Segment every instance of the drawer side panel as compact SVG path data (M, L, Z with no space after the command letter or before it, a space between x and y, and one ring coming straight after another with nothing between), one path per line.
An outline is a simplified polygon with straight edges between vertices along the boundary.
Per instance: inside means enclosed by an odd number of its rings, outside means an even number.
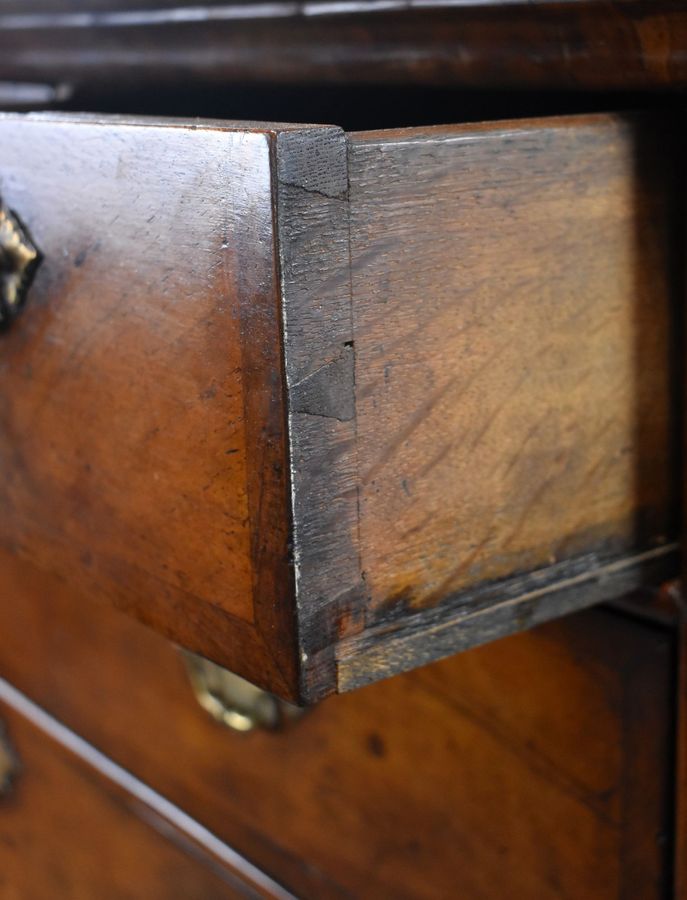
M670 121L654 118L591 117L350 135L349 172L362 565L369 594L365 633L348 637L339 647L339 688L348 688L608 596L615 577L625 590L643 579L646 568L667 557L677 532L677 477L674 318L681 300L681 190L676 157L678 143Z

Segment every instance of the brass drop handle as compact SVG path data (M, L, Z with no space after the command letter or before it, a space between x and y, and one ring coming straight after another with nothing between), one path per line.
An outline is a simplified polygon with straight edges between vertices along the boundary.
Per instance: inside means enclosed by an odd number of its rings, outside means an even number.
M0 328L6 328L17 315L25 301L27 293L41 259L40 253L25 227L14 212L10 210L0 202Z
M269 730L281 730L302 716L306 710L295 706L252 684L231 672L195 654L182 650L181 655L197 702L216 721L234 731L249 732L256 729Z

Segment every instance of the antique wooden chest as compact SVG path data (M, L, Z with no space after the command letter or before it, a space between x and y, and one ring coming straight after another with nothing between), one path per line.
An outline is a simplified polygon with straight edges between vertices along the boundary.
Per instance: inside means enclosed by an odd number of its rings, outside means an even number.
M679 580L683 498L684 111L687 10L679 2L241 2L191 6L159 0L0 0L0 720L0 895L11 898L132 897L659 898L684 891L683 606Z

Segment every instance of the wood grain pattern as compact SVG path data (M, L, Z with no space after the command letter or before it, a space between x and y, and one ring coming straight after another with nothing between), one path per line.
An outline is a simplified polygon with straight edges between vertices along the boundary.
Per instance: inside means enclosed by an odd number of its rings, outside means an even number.
M677 426L672 337L673 312L680 294L680 200L675 138L669 121L597 117L351 135L349 162L352 278L360 500L360 545L367 592L366 631L346 637L338 649L339 685L350 687L444 652L435 642L436 627L456 629L442 646L458 646L462 628L490 631L489 616L510 619L495 631L515 629L518 609L488 607L513 595L503 579L535 570L561 581L602 570L604 561L638 551L659 552L676 537ZM514 592L523 597L532 591L538 607L557 602L540 596L543 583L524 580Z
M122 792L5 705L0 705L0 713L8 723L22 760L22 774L10 795L0 800L0 892L5 900L42 900L46 898L77 900L121 900L141 896L154 900L228 900L271 895L257 893L163 821L137 799Z
M43 0L31 4L9 0L0 6L0 80L70 83L76 90L106 91L141 86L181 87L254 83L426 84L481 88L594 89L685 88L687 68L682 50L687 35L687 17L682 0L578 0L574 2L443 2L434 4L409 0L374 2L252 2L161 3L144 0L85 0L77 5Z
M241 383L234 373L241 368L240 321L231 308L238 308L235 289L218 281L227 272L217 268L223 222L216 214L219 187L232 169L231 140L209 133L205 151L220 151L214 184L205 176L205 192L194 196L196 208L189 207L189 188L201 182L210 158L197 155L200 142L184 132L4 120L2 162L7 202L21 208L46 257L25 318L2 343L4 469L13 461L18 472L2 503L9 510L32 504L24 515L38 529L48 510L59 512L59 522L42 523L43 529L58 532L59 554L89 544L98 554L116 558L119 567L129 559L155 579L215 602L246 622L252 619L249 561L248 503L245 488L228 497L216 483L220 462L230 484L246 485L246 451ZM267 179L265 141L255 136L253 182ZM26 541L15 517L5 517L4 541ZM187 146L187 158L166 177L159 175ZM55 157L67 160L62 177L49 162ZM222 558L227 543L237 550L229 565ZM215 525L219 514L227 518L224 535ZM127 164L132 175L129 182L116 172ZM226 397L224 405L209 402L221 391ZM221 436L228 447L220 448L218 431L228 418ZM88 559L72 568L89 568Z
M331 698L310 711L293 729L282 734L235 735L217 725L195 704L175 648L134 620L84 602L67 586L8 555L0 555L0 597L10 592L17 602L0 604L0 673L94 744L304 898L368 897L436 900L457 895L475 900L572 897L593 900L658 900L668 894L674 660L673 631L601 609L591 610L350 694Z

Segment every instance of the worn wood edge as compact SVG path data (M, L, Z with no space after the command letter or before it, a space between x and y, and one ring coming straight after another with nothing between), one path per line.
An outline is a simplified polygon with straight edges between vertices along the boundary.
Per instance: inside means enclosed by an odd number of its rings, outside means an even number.
M606 129L610 127L617 128L619 124L650 124L660 113L640 108L633 110L573 113L517 118L490 119L478 122L456 122L446 124L374 129L347 132L348 139L355 148L373 150L379 145L386 146L418 144L425 147L434 143L444 144L453 142L466 143L477 141L481 142L490 137L500 140L512 136L521 138L528 134L541 137L542 132L565 131L571 128Z
M140 114L105 114L94 112L81 112L48 110L23 112L0 110L0 121L7 119L14 120L19 119L34 122L54 124L80 125L85 124L106 126L150 128L155 127L182 129L194 131L220 131L230 133L243 133L275 135L287 131L299 132L306 128L315 131L320 129L327 130L330 126L314 124L279 123L267 121L220 119L201 117L196 118L148 115Z
M247 895L282 900L295 900L290 892L181 809L127 771L52 716L4 679L0 678L0 702L58 746L71 758L83 765L101 778L108 789L120 793L139 819L149 822L156 817L163 822L171 837L189 844L200 858L220 867Z
M275 148L277 177L276 200L281 290L284 372L286 384L292 515L291 553L296 586L301 700L309 703L336 690L335 644L342 629L355 627L349 612L363 591L358 532L359 525L355 396L355 355L351 302L347 148L345 135L339 127L279 133Z
M343 639L337 649L337 691L345 692L514 633L526 630L550 620L601 602L608 601L649 584L658 585L675 576L679 569L679 549L677 544L668 544L652 550L615 560L601 560L593 554L468 592L461 592L435 609L387 621L381 620L362 635ZM480 609L465 612L465 608L480 603Z

